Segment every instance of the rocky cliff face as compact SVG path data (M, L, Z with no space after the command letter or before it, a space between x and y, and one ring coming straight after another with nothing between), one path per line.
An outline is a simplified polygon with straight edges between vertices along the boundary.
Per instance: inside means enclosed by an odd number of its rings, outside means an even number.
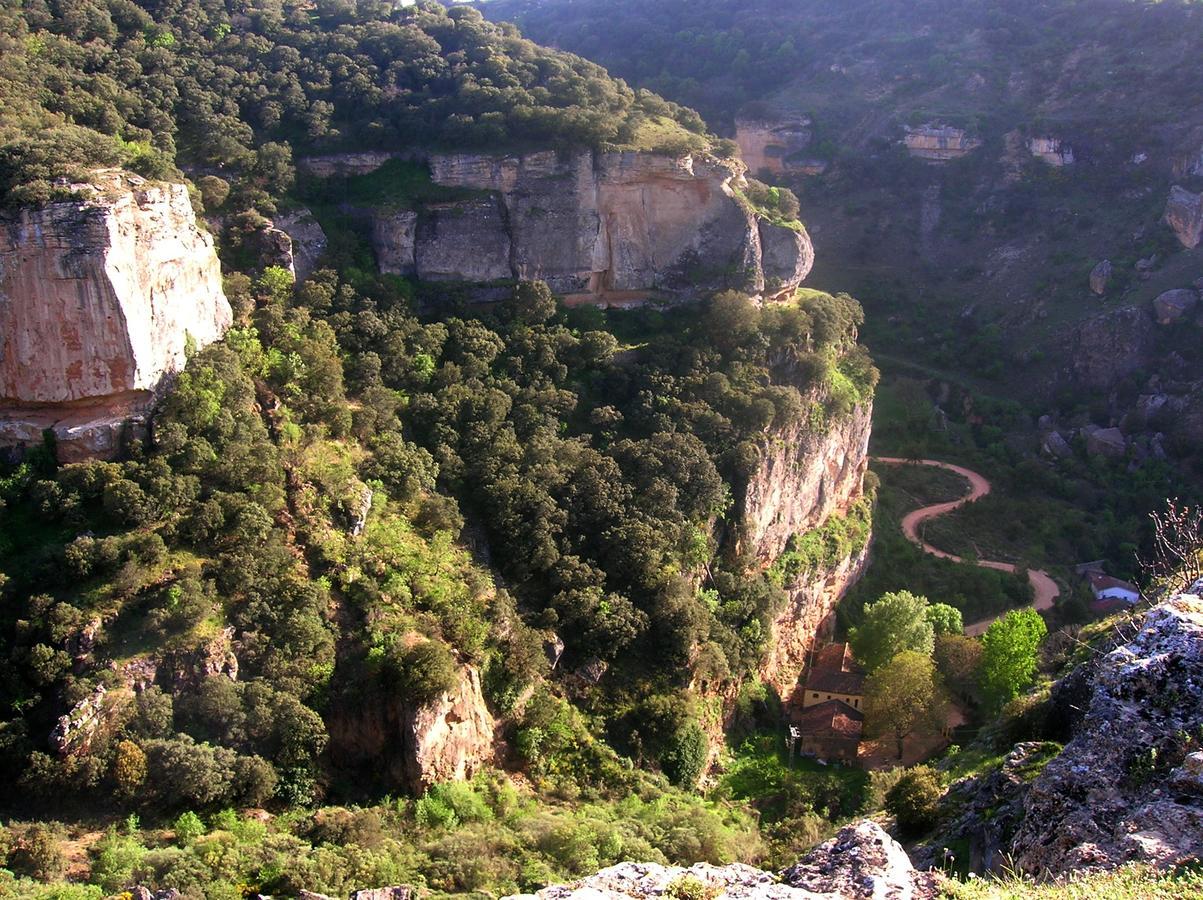
M211 237L198 228L184 185L154 185L118 171L97 172L92 184L75 186L84 199L61 201L7 215L0 222L0 444L40 441L42 428L54 428L66 457L112 450L113 432L126 417L143 411L164 379L184 366L186 346L202 347L220 337L231 322L231 310L222 292L220 270Z
M735 139L739 146L741 155L751 174L756 175L764 171L774 175L799 171L805 168L808 161L798 158L809 146L812 136L810 120L803 117L765 120L758 118L737 118Z
M932 875L915 871L902 847L875 823L865 820L842 829L836 837L822 844L778 876L744 864L717 866L701 863L688 868L629 862L613 866L572 884L550 886L533 895L517 895L525 900L639 900L669 896L669 885L696 882L701 886L697 896L751 900L918 900L936 896L937 880Z
M804 423L767 438L757 470L750 476L744 496L744 541L765 565L780 557L791 537L823 525L830 516L844 512L861 496L871 427L871 403L855 408L849 416L832 424L825 433L816 433ZM850 586L860 577L868 557L868 546L828 568L804 573L794 584L786 585L788 600L772 623L768 654L761 668L760 677L784 698L792 691L808 654L821 639L830 637L834 624L834 610Z
M913 128L907 128L903 140L905 146L912 157L934 162L943 162L961 158L981 146L981 141L968 135L964 130L952 126L927 124Z
M405 722L406 764L408 779L412 788L419 791L437 782L469 779L493 754L493 719L484 701L479 672L474 667L464 666L454 691L427 705L410 711Z
M1166 866L1201 856L1203 846L1203 602L1197 595L1181 595L1152 609L1135 638L1098 661L1091 686L1085 692L1087 708L1073 738L1032 783L1024 801L1023 818L1012 845L1015 862L1026 871L1056 876L1085 868L1108 868L1135 860Z
M762 220L735 196L744 171L739 164L707 157L672 157L643 153L538 153L516 156L465 154L435 155L429 158L432 180L439 185L483 192L478 196L451 203L432 204L403 219L395 211L374 213L373 233L379 264L385 272L413 272L425 280L487 281L500 279L545 280L557 291L566 294L644 291L690 293L736 288L755 293L790 289L802 281L813 263L813 248L805 231L781 227Z
M765 562L773 561L782 553L791 536L803 533L822 524L832 513L843 509L860 496L863 477L867 467L868 442L871 428L872 404L863 404L844 419L832 423L825 432L817 433L805 422L767 437L758 468L749 478L744 500L745 539L758 557Z

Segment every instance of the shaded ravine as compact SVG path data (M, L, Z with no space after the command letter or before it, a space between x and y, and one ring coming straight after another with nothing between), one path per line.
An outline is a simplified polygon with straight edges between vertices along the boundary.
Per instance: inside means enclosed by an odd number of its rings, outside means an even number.
M969 480L971 491L959 499L922 507L906 514L900 525L905 537L929 554L956 562L968 562L961 557L939 549L925 542L920 534L920 526L927 521L946 514L990 493L991 486L987 479L972 470L954 464L928 459L915 460L892 457L873 457L871 461L893 465L923 465L946 469ZM1060 593L1058 585L1045 571L1030 569L1026 572L1034 591L1033 607L1041 611L1051 609ZM1000 614L965 625L964 631L967 636L977 636L985 632L991 623L1004 614ZM1015 574L1017 568L1014 564L988 560L977 560L974 565Z

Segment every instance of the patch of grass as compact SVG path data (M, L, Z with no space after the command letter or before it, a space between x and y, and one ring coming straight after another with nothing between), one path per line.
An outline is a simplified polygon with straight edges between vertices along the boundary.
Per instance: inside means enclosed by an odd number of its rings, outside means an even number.
M341 178L307 179L298 183L298 193L304 201L367 206L376 208L415 209L422 204L463 200L483 195L487 192L438 185L433 182L429 168L424 163L394 158L369 174Z
M1053 884L1036 882L1016 873L965 880L949 879L942 884L940 896L957 900L1067 900L1187 900L1203 899L1203 874L1197 868L1185 868L1163 872L1141 865L1130 865L1108 872L1094 872L1074 875L1064 882Z

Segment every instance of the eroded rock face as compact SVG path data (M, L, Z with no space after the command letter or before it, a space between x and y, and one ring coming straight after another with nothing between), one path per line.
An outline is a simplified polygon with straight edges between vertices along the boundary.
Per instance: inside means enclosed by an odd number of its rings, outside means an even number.
M779 876L739 863L722 866L700 863L688 868L625 861L572 884L550 886L533 895L518 895L546 900L621 900L663 897L669 885L689 878L707 888L707 896L737 900L835 900L840 897L846 900L922 900L936 895L936 878L915 870L901 847L875 823L867 820L843 828L835 838L820 845Z
M774 175L797 171L798 165L792 160L809 146L812 136L810 120L804 117L774 119L750 118L737 118L735 139L740 148L741 156L753 176L765 171Z
M409 210L382 211L375 212L372 216L372 239L377 255L379 268L382 273L407 276L416 273L415 253L417 218L417 213Z
M287 235L290 240L291 269L297 281L304 281L316 269L317 265L327 248L328 242L326 234L310 210L300 206L274 219L274 227Z
M433 181L439 185L491 193L454 203L436 204L416 212L414 266L420 279L482 281L505 279L545 280L555 291L568 294L643 291L690 293L732 288L760 293L769 281L777 291L797 286L813 265L813 249L805 232L765 224L734 195L744 172L741 164L705 156L680 158L635 152L557 154L542 152L518 156L467 154L433 155L429 161ZM374 225L376 251L383 271L405 271L410 264L405 226L397 227L396 212L379 214L391 223Z
M981 141L968 135L964 130L948 125L925 124L914 128L907 127L903 140L905 146L912 157L934 162L943 162L961 158L981 146Z
M835 632L835 610L846 593L861 578L869 559L869 546L868 541L859 552L822 571L804 573L797 584L786 586L785 591L788 599L772 623L768 651L759 673L762 681L775 689L780 697L787 698L797 683L809 653L822 640L830 639Z
M84 443L83 455L111 452L119 442L112 434L124 420L145 410L166 377L183 367L188 345L200 348L221 337L231 322L231 311L222 291L220 269L211 237L198 228L185 185L152 184L136 176L107 170L96 173L91 184L74 186L88 198L56 202L37 208L26 208L0 218L0 440L8 444L27 443L30 432L40 441L42 428L53 428L70 459L72 447Z
M478 670L471 666L463 666L455 690L432 703L409 712L404 721L404 739L407 746L406 773L411 786L418 791L438 782L468 779L493 756L493 720L484 701Z
M1032 783L1024 803L1024 816L1012 845L1015 861L1025 871L1057 876L1081 869L1110 868L1134 860L1164 866L1203 854L1203 796L1180 788L1193 772L1189 738L1203 728L1203 600L1193 595L1181 595L1152 609L1136 637L1098 662L1087 711L1074 737Z
M1075 160L1075 156L1071 147L1055 137L1042 136L1030 138L1028 142L1028 149L1032 156L1053 167L1061 167L1073 164Z
M872 405L866 404L856 408L846 417L831 424L825 432L817 432L805 421L773 435L764 443L758 468L749 478L743 504L744 536L759 559L769 563L781 554L792 535L803 533L821 524L831 513L844 508L859 496L867 461Z
M1194 290L1187 288L1167 290L1153 299L1153 311L1158 323L1162 325L1168 325L1175 324L1189 317L1196 309L1199 299L1198 293Z
M1109 387L1118 379L1144 366L1154 348L1155 336L1155 323L1147 311L1141 307L1130 306L1113 310L1094 317L1081 324L1074 335L1070 349L1070 369L1076 380L1087 386L1102 388Z
M1113 271L1112 263L1108 260L1102 260L1094 266L1089 275L1089 285L1092 292L1100 297L1105 293Z
M1164 214L1164 221L1172 228L1180 243L1187 249L1192 249L1198 246L1203 237L1203 194L1195 194L1175 184L1171 190Z

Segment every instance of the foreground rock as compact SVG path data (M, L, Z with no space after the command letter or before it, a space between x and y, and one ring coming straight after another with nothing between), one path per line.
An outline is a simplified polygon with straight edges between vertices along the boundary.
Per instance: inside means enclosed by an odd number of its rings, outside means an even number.
M741 900L779 900L817 898L856 900L917 900L936 896L935 878L915 870L901 847L875 823L867 820L842 829L835 838L815 848L794 866L777 876L744 864L717 866L701 863L688 868L664 866L652 863L624 863L607 868L574 884L551 886L533 895L518 895L546 900L602 900L606 898L660 898L669 886L692 880L703 886L707 897Z
M1135 639L1108 654L1098 663L1087 711L1073 739L1032 783L1024 803L1024 817L1011 846L1016 864L1027 872L1057 876L1084 869L1111 868L1133 860L1165 867L1203 854L1203 792L1199 788L1198 740L1203 722L1203 602L1195 595L1181 595L1151 610Z
M183 367L187 347L200 348L221 337L232 321L231 311L222 291L220 268L211 237L198 228L185 185L155 183L115 170L97 171L88 184L72 185L80 197L0 216L0 447L41 442L43 428L55 432L61 460L112 454L120 449L122 424L143 414L166 379Z

